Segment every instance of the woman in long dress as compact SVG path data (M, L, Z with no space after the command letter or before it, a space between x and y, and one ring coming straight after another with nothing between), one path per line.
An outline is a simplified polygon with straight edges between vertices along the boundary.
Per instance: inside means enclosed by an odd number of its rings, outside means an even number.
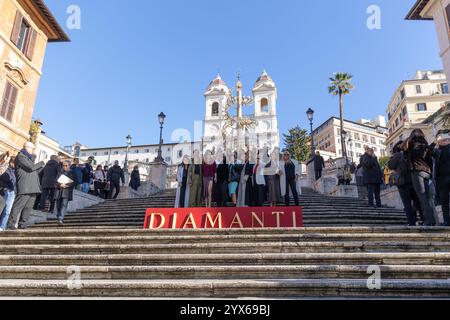
M177 174L177 178L178 186L176 195L175 208L184 208L188 207L189 203L190 186L188 180L189 174L190 160L189 156L185 155L182 162L178 168Z
M202 204L202 163L199 150L194 150L194 156L193 163L189 169L189 184L190 188L189 203L189 207L200 207Z
M204 157L204 161L202 165L203 181L203 198L206 204L206 207L210 208L212 205L212 201L213 185L216 180L217 182L217 165L212 155L211 151L207 150Z

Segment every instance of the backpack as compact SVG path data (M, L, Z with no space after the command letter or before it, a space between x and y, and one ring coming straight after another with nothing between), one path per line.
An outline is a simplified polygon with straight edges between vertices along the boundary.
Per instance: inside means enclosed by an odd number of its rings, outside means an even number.
M401 155L399 167L390 174L389 179L389 185L392 186L402 186L406 184L405 177L408 173L408 162L402 151Z

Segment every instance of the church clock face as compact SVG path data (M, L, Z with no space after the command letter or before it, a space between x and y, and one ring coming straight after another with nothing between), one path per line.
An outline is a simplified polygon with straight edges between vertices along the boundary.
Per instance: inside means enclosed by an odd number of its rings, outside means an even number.
M261 126L261 130L264 131L269 131L271 128L271 126L269 122L267 121L262 121L260 125Z
M218 134L219 132L219 126L215 125L211 125L213 126L210 126L210 132L213 134Z

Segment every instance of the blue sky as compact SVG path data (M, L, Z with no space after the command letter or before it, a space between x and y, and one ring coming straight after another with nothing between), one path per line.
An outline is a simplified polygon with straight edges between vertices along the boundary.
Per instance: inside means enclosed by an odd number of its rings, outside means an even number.
M219 70L228 85L234 85L236 74L240 71L247 95L264 67L275 80L278 88L278 114L280 131L284 132L296 125L308 127L305 112L309 106L316 110L316 126L338 112L338 101L327 93L328 78L335 72L344 71L354 74L355 93L345 99L345 117L352 120L384 114L395 89L402 80L413 76L417 69L442 69L436 35L433 22L410 22L403 19L416 0L344 0L339 2L330 0L313 1L299 0L230 0L226 1L138 0L123 1L87 0L46 0L48 5L71 37L72 43L49 43L34 116L44 121L44 130L64 146L79 141L91 147L123 145L128 134L134 136L133 144L157 143L159 136L157 115L161 110L167 114L165 142L169 142L170 134L176 128L193 129L193 120L202 120L204 115L204 91ZM381 8L382 30L371 30L366 27L367 6L377 4ZM81 30L66 30L67 6L77 4L81 9Z

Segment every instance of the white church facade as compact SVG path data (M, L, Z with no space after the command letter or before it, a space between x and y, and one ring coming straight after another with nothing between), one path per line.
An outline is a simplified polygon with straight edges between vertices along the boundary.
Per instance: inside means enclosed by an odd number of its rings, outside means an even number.
M205 100L204 134L203 141L205 150L216 150L220 148L224 149L224 139L227 140L226 149L235 148L239 145L248 149L261 149L266 148L270 150L280 145L280 138L278 130L277 111L277 89L275 83L265 70L253 85L252 96L247 97L243 96L243 87L239 78L235 89L237 94L233 98L233 91L219 75L211 82L204 94ZM239 122L249 124L239 126ZM228 126L230 122L236 125ZM243 141L239 144L238 139Z

